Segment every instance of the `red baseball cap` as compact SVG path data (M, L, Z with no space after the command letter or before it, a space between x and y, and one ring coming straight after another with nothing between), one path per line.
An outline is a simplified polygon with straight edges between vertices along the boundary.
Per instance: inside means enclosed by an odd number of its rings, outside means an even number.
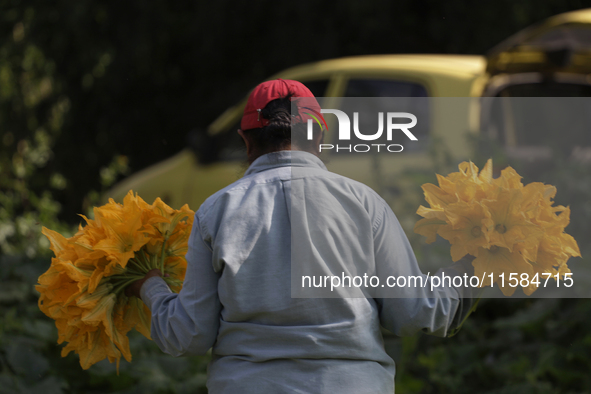
M294 122L303 122L313 118L305 113L306 110L323 119L321 113L321 109L315 97L307 87L298 81L278 79L261 83L252 91L248 99L241 122L241 129L246 130L264 127L269 124L269 120L262 117L260 111L270 102L276 99L283 98L291 95L292 99L305 98L298 101L299 116L293 117Z

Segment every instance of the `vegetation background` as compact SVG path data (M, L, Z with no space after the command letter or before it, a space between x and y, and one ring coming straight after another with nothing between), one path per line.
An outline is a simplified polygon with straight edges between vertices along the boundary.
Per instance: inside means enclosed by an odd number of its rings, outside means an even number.
M122 363L120 376L115 375L115 366L104 361L83 372L74 354L62 359L53 322L38 310L34 283L51 262L47 241L40 234L41 225L72 234L79 222L78 213L86 213L114 181L178 152L185 146L188 132L205 126L262 79L285 68L302 63L343 56L388 53L443 53L482 54L515 32L555 14L591 6L584 0L502 0L481 2L424 0L320 1L277 2L263 1L131 1L0 0L0 317L0 393L204 393L206 357L173 358L161 353L154 344L138 336L132 336L133 363ZM452 339L417 336L386 343L397 360L397 392L578 393L591 391L591 302L587 300L530 300L521 301L485 300L460 333ZM564 168L556 174L556 185L576 213L581 237L589 234L591 189L586 169ZM414 174L416 181L425 182L424 176Z

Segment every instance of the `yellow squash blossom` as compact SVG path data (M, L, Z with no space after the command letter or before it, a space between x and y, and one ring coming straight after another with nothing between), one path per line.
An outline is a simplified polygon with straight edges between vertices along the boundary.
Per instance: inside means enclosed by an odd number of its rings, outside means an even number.
M121 357L131 362L131 355L127 333L134 328L150 340L150 312L140 299L125 296L123 290L131 283L141 278L152 269L157 268L167 275L163 278L174 291L180 291L186 270L185 254L194 214L186 205L179 210L174 210L158 199L152 204L148 204L130 191L121 205L111 200L104 206L94 208L94 220L83 216L86 226L80 225L77 233L69 239L45 227L42 231L49 240L51 249L55 255L48 270L39 277L36 289L40 293L39 308L48 316L54 319L58 330L58 343L68 343L61 351L64 357L71 352L78 354L82 368L87 369L95 363L106 358L111 362L117 362L118 369Z
M515 292L516 288L509 285L509 275L515 272L519 278L522 273L528 274L529 279L533 277L533 269L516 247L512 252L507 248L494 245L489 248L478 248L477 256L472 263L474 267L474 275L480 278L484 277L484 281L480 286L491 286L495 283L499 284L504 283L500 288L505 296L510 296ZM504 280L502 279L501 274L504 274ZM526 293L531 290L527 287ZM492 283L490 274L492 276Z
M512 251L514 244L528 242L530 248L537 248L537 244L542 230L528 219L523 213L522 203L524 199L523 193L519 190L512 189L510 190L503 190L496 194L496 199L492 200L487 199L482 202L491 215L485 221L490 238L491 245L496 245L500 247L506 248Z
M457 261L468 254L476 255L477 250L482 247L490 247L490 242L488 230L484 222L490 218L490 213L482 204L475 202L462 202L464 201L448 206L445 211L446 215L446 224L439 227L438 234L451 243L451 255L453 261Z
M570 221L570 211L568 207L554 206L552 200L556 194L556 187L537 182L523 186L521 176L511 167L504 168L499 178L492 178L492 160L489 159L481 172L472 162L464 162L459 165L459 171L445 176L437 175L438 185L426 184L422 186L429 207L420 206L417 212L422 218L415 224L415 232L427 237L427 243L433 243L438 235L450 242L452 260L456 261L468 254L474 256L473 264L476 276L481 277L485 272L488 285L503 284L500 275L505 274L505 285L500 288L506 296L514 293L516 287L510 287L507 281L511 273L534 279L534 275L546 273L563 276L570 271L566 263L570 257L580 256L580 251L574 238L563 231ZM530 295L538 288L524 280L524 294Z

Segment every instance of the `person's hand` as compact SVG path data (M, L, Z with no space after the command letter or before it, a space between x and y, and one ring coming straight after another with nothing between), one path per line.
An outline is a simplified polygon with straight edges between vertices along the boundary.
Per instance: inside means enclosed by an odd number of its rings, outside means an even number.
M134 296L140 299L140 291L142 286L146 280L152 277L157 276L162 277L162 272L158 269L153 269L146 273L146 274L143 278L136 281L132 283L125 288L125 295L129 297Z

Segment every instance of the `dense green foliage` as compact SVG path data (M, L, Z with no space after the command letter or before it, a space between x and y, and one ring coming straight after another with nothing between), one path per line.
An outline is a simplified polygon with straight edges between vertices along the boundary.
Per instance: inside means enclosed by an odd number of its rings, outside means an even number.
M445 393L575 393L588 392L591 385L588 371L591 366L591 335L589 331L591 304L588 299L580 300L563 299L559 300L545 299L516 300L490 299L482 300L476 313L470 317L460 333L452 339L423 336L416 338L406 338L402 341L403 357L398 373L397 392Z
M583 0L501 1L476 6L460 0L441 2L435 0L298 2L280 4L259 1L243 2L143 2L0 0L0 281L0 393L195 393L204 392L206 356L175 359L161 353L155 344L137 335L132 337L133 364L122 362L120 376L106 360L83 372L74 354L62 359L53 322L39 311L33 284L50 263L48 243L39 233L42 225L66 234L75 231L78 216L100 201L100 193L123 174L143 168L180 150L190 129L201 128L263 78L292 65L340 56L380 53L482 53L517 30L556 13L584 7ZM591 303L587 300L484 300L457 337L448 340L423 336L388 340L387 345L397 361L397 389L398 393L481 392L585 392L591 389L588 373L591 362ZM567 229L574 235L588 233L591 216L588 170L564 167L555 173L554 182L579 218ZM442 152L434 152L439 172L455 170ZM418 247L418 253L435 259L446 246L442 244L430 249ZM432 182L433 172L409 175L408 183ZM400 204L408 204L408 212L415 212L419 200L414 196Z

